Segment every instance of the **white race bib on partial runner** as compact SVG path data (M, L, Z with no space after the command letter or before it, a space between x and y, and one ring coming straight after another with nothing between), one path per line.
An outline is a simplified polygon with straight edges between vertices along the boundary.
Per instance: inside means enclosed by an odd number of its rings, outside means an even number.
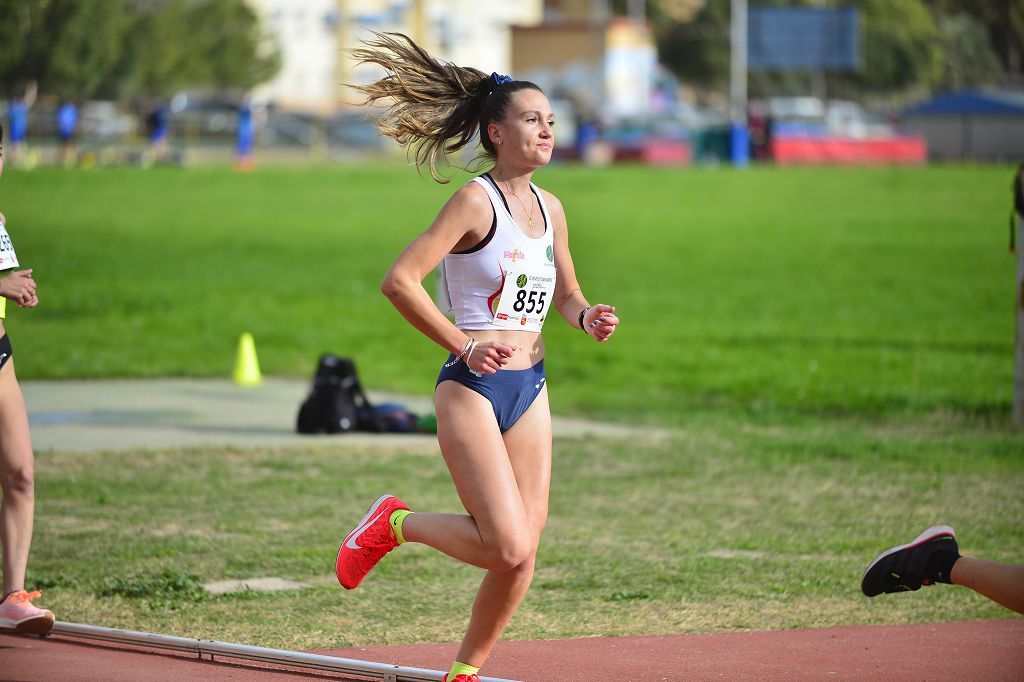
M19 263L14 249L12 241L2 222L0 222L0 271L2 271L18 267Z
M554 293L555 277L554 268L548 267L543 269L533 270L513 269L508 272L500 296L492 324L503 329L513 329L527 331L540 332Z

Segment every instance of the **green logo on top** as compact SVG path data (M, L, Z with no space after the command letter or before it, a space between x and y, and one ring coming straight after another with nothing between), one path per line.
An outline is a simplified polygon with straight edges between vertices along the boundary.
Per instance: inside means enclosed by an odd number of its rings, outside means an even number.
M522 288L526 286L528 280L526 274L522 274L518 276L516 281L518 288Z
M551 245L548 245L546 249L546 255L548 260L552 262L553 262L553 250Z

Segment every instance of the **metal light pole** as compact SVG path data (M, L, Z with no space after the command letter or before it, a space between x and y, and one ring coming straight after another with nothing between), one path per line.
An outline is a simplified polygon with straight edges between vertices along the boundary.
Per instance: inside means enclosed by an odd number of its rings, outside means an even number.
M1014 398L1013 407L1013 421L1016 426L1020 427L1024 426L1024 216L1016 213L1016 248L1017 262L1015 295L1016 323ZM1019 190L1024 191L1024 172L1017 180L1022 185Z
M748 37L747 0L731 0L731 28L730 33L731 57L730 108L731 127L730 140L730 158L734 166L746 166L749 160L749 142L746 111L747 107L747 43Z

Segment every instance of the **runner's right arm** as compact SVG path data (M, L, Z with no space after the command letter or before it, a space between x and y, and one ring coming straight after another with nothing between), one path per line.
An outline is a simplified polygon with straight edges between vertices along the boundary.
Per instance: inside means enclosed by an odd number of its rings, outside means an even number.
M381 286L381 291L410 324L436 343L456 355L462 352L471 337L455 326L437 307L423 286L422 281L442 260L451 251L471 247L484 238L489 230L492 208L484 190L471 182L456 192L444 206L431 226L414 240L399 256L387 272ZM505 344L489 342L479 344L472 357L474 368L491 374L507 363L514 350Z

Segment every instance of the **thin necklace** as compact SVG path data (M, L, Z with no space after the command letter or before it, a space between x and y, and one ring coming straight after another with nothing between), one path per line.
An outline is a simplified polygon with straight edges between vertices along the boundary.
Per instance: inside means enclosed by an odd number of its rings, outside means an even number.
M523 201L512 189L510 184L507 179L498 178L505 183L508 191L520 204L523 209L524 213L528 213L528 223L529 227L534 227L534 214L533 210L534 206L534 202L531 199L531 205L528 212L527 209Z

